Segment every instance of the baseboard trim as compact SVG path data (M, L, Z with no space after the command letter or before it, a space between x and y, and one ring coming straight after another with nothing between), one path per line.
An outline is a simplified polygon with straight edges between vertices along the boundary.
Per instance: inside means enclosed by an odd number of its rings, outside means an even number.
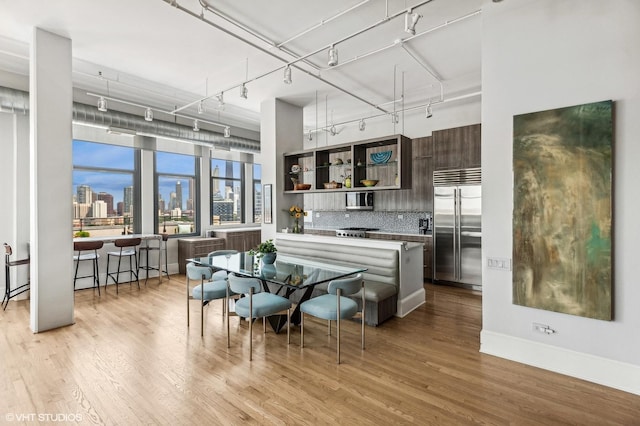
M420 306L426 303L425 296L425 291L423 287L408 296L398 300L396 316L402 318L404 317Z
M489 331L483 330L480 337L481 342L480 352L533 366L588 381L638 395L640 395L640 366L600 357L528 340Z

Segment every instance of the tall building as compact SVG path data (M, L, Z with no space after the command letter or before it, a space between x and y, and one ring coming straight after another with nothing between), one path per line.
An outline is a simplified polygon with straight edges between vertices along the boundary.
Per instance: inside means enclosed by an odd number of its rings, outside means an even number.
M123 216L124 214L124 203L121 201L117 203L116 210L117 216Z
M165 202L160 193L158 195L158 214L160 215L164 214L165 210L166 210L165 206Z
M213 182L212 194L215 196L216 194L220 194L221 196L220 189L220 183L219 179L220 173L219 166L218 168L217 164L212 172Z
M170 192L169 209L172 210L178 208L176 194L174 191Z
M176 206L174 207L178 208L183 209L182 198L182 186L180 181L178 180L176 183L176 192L175 190L176 198Z
M107 205L105 201L101 200L97 200L92 203L91 208L91 216L94 218L107 218Z
M106 203L107 215L111 216L115 215L114 204L114 200L113 195L105 192L100 192L96 195L96 199L99 200L103 201Z
M92 191L90 186L88 185L78 185L77 188L77 202L80 204L91 204L93 201L93 191Z
M132 216L133 214L133 186L128 186L124 188L124 195L123 199L124 207L123 205L124 210L121 215L127 215Z

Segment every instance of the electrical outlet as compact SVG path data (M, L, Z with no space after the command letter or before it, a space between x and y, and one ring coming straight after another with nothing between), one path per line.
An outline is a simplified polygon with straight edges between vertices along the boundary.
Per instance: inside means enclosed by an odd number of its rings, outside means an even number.
M511 259L509 258L500 258L488 257L487 260L487 264L488 268L493 269L508 271L512 271L511 264Z
M552 334L556 333L556 331L550 327L550 326L538 323L532 323L532 330L543 334Z

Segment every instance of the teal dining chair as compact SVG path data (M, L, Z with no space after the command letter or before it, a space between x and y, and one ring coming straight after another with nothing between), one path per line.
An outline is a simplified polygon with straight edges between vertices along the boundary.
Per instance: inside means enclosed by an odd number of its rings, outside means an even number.
M285 310L287 311L287 344L290 344L290 331L291 309L292 304L290 300L281 296L267 292L262 292L261 281L257 278L241 277L232 273L228 275L229 290L239 294L247 295L238 299L235 304L235 311L237 316L248 319L249 323L250 345L250 361L252 360L253 320L259 318L263 318L263 330L266 334L266 317L277 314ZM227 316L227 339L228 347L230 347L229 326L229 319Z
M204 308L211 300L223 299L223 318L225 318L224 314L229 298L236 294L229 291L227 281L224 279L212 280L213 276L213 270L207 266L199 266L193 263L189 263L186 268L187 276L187 326L190 326L190 317L189 300L200 300L201 336L203 336ZM199 280L200 284L191 289L191 280Z
M331 321L336 321L337 325L337 363L340 364L340 319L347 319L355 317L358 312L358 303L354 300L345 296L354 294L361 290L361 303L362 307L361 318L361 347L364 351L365 345L365 298L364 283L361 273L353 277L331 281L327 289L328 293L303 302L300 306L301 319L300 323L301 339L301 348L304 348L304 319L305 313L321 319L328 320L328 334L331 335Z

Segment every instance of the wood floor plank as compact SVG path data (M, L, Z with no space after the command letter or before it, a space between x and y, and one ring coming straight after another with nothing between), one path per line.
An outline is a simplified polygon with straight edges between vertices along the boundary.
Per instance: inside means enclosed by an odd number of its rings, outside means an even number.
M29 303L12 301L6 311L0 314L0 413L67 413L81 416L81 424L270 424L279 425L302 424L415 424L456 425L463 424L518 425L640 425L640 397L478 352L482 318L481 293L457 288L426 285L426 303L404 319L393 318L377 328L367 327L366 350L361 351L359 324L345 321L342 332L342 365L335 365L336 336L327 336L325 322L308 317L305 329L305 349L299 347L299 328L293 326L291 344L287 346L286 333L262 332L261 323L254 328L254 361L248 361L248 324L235 317L230 318L231 348L226 346L226 328L220 302L206 307L204 337L200 336L198 302L190 303L191 327L186 327L185 276L175 275L161 284L151 279L146 286L121 286L118 296L111 287L99 297L92 289L76 292L75 325L35 335L29 331Z

